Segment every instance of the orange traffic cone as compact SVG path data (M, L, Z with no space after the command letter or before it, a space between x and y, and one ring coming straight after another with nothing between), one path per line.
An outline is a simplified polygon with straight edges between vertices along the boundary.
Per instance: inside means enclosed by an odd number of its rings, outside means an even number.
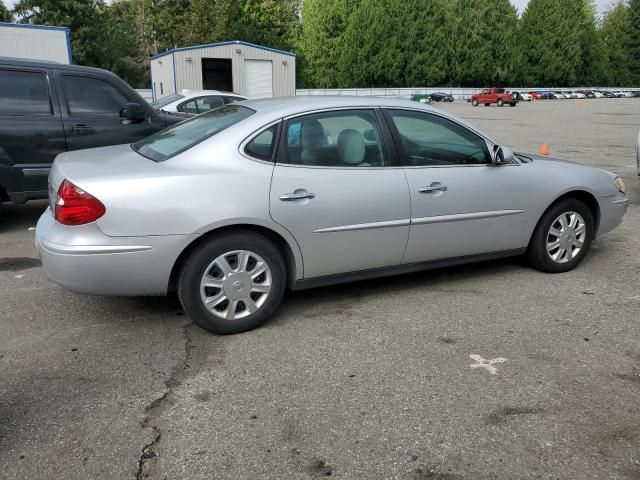
M541 155L549 155L549 150L547 142L545 141L540 148L539 153Z

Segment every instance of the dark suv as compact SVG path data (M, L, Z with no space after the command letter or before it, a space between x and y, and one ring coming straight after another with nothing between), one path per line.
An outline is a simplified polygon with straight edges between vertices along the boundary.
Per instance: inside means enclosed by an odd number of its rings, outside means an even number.
M0 204L8 202L17 204L33 199L47 198L47 180L50 167L57 155L66 151L134 142L181 120L184 116L175 116L156 111L133 89L117 76L107 71L86 67L4 58L0 57Z

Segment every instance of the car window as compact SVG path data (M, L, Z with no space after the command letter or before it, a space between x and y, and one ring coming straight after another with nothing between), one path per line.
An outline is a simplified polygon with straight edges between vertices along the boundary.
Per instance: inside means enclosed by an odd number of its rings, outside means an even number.
M505 89L499 88L495 90L496 95L497 94L501 94L505 93Z
M151 103L151 104L155 109L159 110L171 103L172 103L181 99L184 98L184 95L178 94L174 94L163 98Z
M52 111L44 74L40 72L34 72L11 70L0 70L0 114L9 115L51 115Z
M241 97L225 96L224 98L224 102L228 104L229 103L234 103L242 101L246 100L245 99Z
M389 165L388 159L384 152L382 139L374 111L366 110L345 110L308 115L289 120L286 131L286 155L288 163L313 166L348 167L377 167Z
M191 100L180 105L177 109L178 111L189 114L198 114L198 108L196 102L196 100Z
M64 88L66 95L70 112L71 115L84 116L110 116L119 117L120 110L124 108L129 101L119 90L109 83L103 80L95 78L65 75L63 79Z
M189 119L168 128L132 144L132 148L140 154L154 161L164 161L187 150L206 139L235 124L253 115L256 111L237 105L227 105Z
M189 114L199 114L224 105L223 99L219 96L209 96L207 97L200 97L184 103L180 105L177 109L178 111Z
M401 138L406 153L408 165L415 166L483 164L492 163L484 140L479 136L459 124L439 116L420 112L397 110L387 110Z
M276 124L263 131L254 137L245 147L245 153L258 159L265 160L271 160L275 144L277 133L278 125Z

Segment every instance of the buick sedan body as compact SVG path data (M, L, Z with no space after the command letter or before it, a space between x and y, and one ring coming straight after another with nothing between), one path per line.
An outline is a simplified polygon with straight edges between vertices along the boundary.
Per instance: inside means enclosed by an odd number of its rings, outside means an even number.
M550 273L571 270L585 257L592 239L613 229L622 221L628 202L621 179L604 170L534 155L515 154L464 121L424 104L400 100L350 97L294 97L257 100L228 105L202 114L133 144L66 153L56 159L50 177L50 207L41 217L36 228L36 242L44 268L53 281L76 292L107 295L163 295L175 288L187 313L197 324L217 333L241 332L262 325L277 308L286 289L294 290L499 257L525 255L532 266Z

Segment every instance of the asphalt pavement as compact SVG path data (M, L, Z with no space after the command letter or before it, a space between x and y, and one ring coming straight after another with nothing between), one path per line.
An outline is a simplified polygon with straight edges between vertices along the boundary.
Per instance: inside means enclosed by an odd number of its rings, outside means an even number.
M640 479L640 178L636 176L632 150L640 123L640 99L596 99L543 101L508 107L474 107L462 102L441 106L484 130L500 142L521 151L535 151L546 141L552 155L613 170L624 178L632 203L622 226L594 242L591 252L578 270L551 276L528 268L516 258L287 294L281 309L267 326L244 334L220 337L194 326L183 313L176 298L107 298L76 295L50 282L41 269L33 243L34 227L46 201L5 209L0 219L0 479L308 479L330 477L349 479Z

